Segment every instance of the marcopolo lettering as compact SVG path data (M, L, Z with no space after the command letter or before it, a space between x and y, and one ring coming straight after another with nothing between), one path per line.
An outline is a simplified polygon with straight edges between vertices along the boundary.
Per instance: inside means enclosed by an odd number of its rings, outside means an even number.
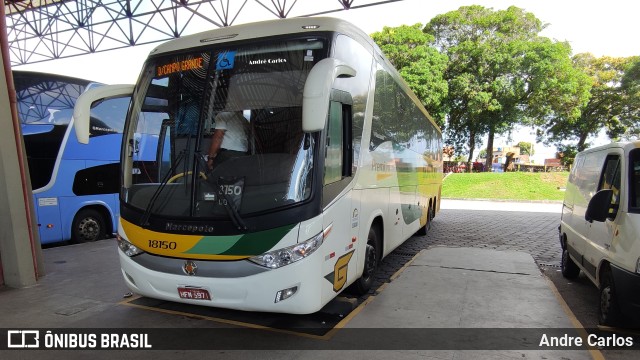
M210 233L215 231L214 227L209 225L199 224L178 224L171 222L167 222L165 226L165 230L170 231L190 232L193 233Z

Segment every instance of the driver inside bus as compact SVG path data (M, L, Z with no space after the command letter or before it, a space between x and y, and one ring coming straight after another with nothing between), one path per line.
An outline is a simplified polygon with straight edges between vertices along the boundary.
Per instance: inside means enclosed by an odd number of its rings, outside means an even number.
M246 155L248 150L248 141L247 137L248 121L243 115L243 111L236 111L232 112L221 112L216 116L215 127L208 155L207 164L210 171L214 166L235 157Z

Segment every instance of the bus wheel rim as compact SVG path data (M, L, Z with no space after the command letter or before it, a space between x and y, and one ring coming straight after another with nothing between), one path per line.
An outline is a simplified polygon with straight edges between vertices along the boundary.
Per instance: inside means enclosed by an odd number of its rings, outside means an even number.
M79 224L79 235L84 239L94 239L97 235L99 231L99 225L97 221L92 218L87 218L82 220Z

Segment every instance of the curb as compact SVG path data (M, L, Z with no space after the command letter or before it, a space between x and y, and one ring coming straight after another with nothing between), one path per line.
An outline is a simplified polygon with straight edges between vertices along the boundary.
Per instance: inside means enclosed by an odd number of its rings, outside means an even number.
M533 203L554 204L561 204L564 202L561 200L530 200L508 199L495 199L473 198L459 198L441 197L441 200L449 200L470 201L474 201L497 202L503 202L526 203Z

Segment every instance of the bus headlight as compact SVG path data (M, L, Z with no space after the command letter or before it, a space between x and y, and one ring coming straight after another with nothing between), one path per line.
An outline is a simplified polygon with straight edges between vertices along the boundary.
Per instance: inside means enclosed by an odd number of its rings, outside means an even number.
M118 245L121 251L126 255L130 257L143 253L143 251L128 241L121 237L122 236L117 235L117 239Z
M249 260L259 265L269 268L274 269L293 263L311 255L314 251L318 249L323 242L324 237L324 233L321 232L310 239L292 246L272 251L256 256L249 258Z

